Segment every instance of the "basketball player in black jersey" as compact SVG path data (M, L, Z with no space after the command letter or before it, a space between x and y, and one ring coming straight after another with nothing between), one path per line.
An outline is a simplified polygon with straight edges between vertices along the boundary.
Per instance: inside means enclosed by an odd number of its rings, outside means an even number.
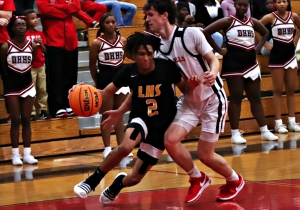
M13 16L8 26L10 34L11 40L9 40L1 46L1 62L3 66L5 76L4 91L4 96L7 103L9 113L11 114L11 125L10 134L12 146L12 165L22 165L23 163L34 164L38 162L30 153L31 135L30 117L36 92L31 75L31 63L36 53L36 44L26 39L25 33L27 30L27 26L25 20L25 16ZM19 135L20 121L22 125L22 135L24 147L24 156L22 161L19 151Z
M74 191L80 198L86 198L90 191L95 189L105 175L111 170L140 143L140 148L137 154L137 160L130 174L122 173L118 174L113 184L102 192L100 198L101 203L106 205L115 200L122 188L132 186L138 184L153 165L155 165L165 149L164 144L164 134L168 127L175 117L177 109L174 99L174 92L172 84L176 84L183 92L191 92L195 86L199 85L198 77L193 77L187 82L181 75L180 70L175 63L169 60L161 59L154 59L154 52L158 50L160 45L160 39L157 37L140 33L136 33L128 37L127 43L125 47L125 53L136 62L136 63L125 66L120 71L113 80L101 93L104 100L112 96L120 87L129 86L131 90L130 95L118 110L112 110L105 113L109 115L108 119L101 124L105 129L111 129L117 122L121 120L122 116L126 111L131 110L129 122L126 127L125 137L121 145L113 150L95 172L95 173L79 184L75 185Z

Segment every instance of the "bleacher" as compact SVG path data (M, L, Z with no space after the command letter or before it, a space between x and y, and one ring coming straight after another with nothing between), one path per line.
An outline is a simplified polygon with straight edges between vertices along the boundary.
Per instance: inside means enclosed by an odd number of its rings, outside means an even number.
M81 117L71 117L62 119L40 120L31 122L32 132L32 154L36 157L42 157L75 153L82 152L96 151L104 149L104 146L101 137L100 129L95 126L94 116L85 118ZM264 108L268 126L271 130L274 126L274 116L272 94L272 80L267 67L268 61L268 56L257 56L258 61L262 72L262 80L261 84L262 96L262 101ZM78 31L88 30L88 42L79 42L78 78L78 82L84 82L89 84L93 84L88 68L88 52L89 46L96 36L97 29L89 29L81 22L74 18L76 25ZM240 124L240 129L244 131L244 135L259 132L259 128L251 113L249 101L245 98L242 103L242 108ZM123 0L127 2L137 4L138 10L133 22L132 26L119 28L122 36L126 37L136 31L144 31L143 20L144 15L142 10L145 0ZM0 126L0 161L9 161L11 156L10 135L10 123L2 123ZM300 76L298 73L298 78L296 86L296 112L297 120L300 121ZM0 79L0 120L7 117L3 96L3 85ZM201 125L199 125L188 134L184 140L197 140L201 129ZM287 122L287 109L286 102L283 95L282 106L283 121ZM300 0L292 0L293 11L300 14ZM229 123L227 118L225 132L221 134L221 138L227 136L231 135ZM113 134L111 138L112 147L116 146L115 136ZM225 79L224 86L227 96L229 95ZM126 59L125 63L131 63L131 60ZM221 65L223 60L219 60ZM20 142L22 142L21 135L20 136Z

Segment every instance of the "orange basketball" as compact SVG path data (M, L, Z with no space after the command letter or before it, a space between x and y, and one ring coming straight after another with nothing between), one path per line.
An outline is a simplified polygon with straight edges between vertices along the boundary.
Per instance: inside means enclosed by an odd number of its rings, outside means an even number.
M102 98L99 90L97 89L93 86L84 84L85 85L80 85L76 87L70 95L69 98L69 104L73 111L76 115L85 117L94 115L95 114L100 110L102 103Z

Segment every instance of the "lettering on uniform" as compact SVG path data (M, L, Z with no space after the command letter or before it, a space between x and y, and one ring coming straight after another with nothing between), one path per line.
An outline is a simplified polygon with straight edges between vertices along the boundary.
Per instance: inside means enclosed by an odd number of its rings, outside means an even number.
M185 56L179 56L181 57L177 57L173 58L173 61L177 63L178 62L185 62L186 61L184 57Z
M84 111L89 111L90 110L89 97L88 90L84 90L84 101L83 99L84 105Z
M13 56L11 57L12 59L12 63L16 64L19 63L31 63L31 56Z
M254 37L254 34L253 30L237 30L238 34L238 37Z
M117 60L123 57L123 52L110 52L108 53L104 53L104 56L105 60Z
M138 97L140 98L144 98L157 97L161 95L161 89L160 91L161 84L157 84L159 85L147 85L146 87L140 86L138 88Z
M294 33L294 28L278 28L278 35L290 35Z

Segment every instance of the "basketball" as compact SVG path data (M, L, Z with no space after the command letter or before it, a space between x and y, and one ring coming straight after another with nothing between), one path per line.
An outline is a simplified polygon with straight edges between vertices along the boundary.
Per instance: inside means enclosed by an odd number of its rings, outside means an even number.
M75 114L79 116L86 117L91 116L95 114L100 110L102 103L102 98L99 90L97 89L93 86L84 84L85 85L80 85L75 88L71 93L69 97L69 102L70 106Z

